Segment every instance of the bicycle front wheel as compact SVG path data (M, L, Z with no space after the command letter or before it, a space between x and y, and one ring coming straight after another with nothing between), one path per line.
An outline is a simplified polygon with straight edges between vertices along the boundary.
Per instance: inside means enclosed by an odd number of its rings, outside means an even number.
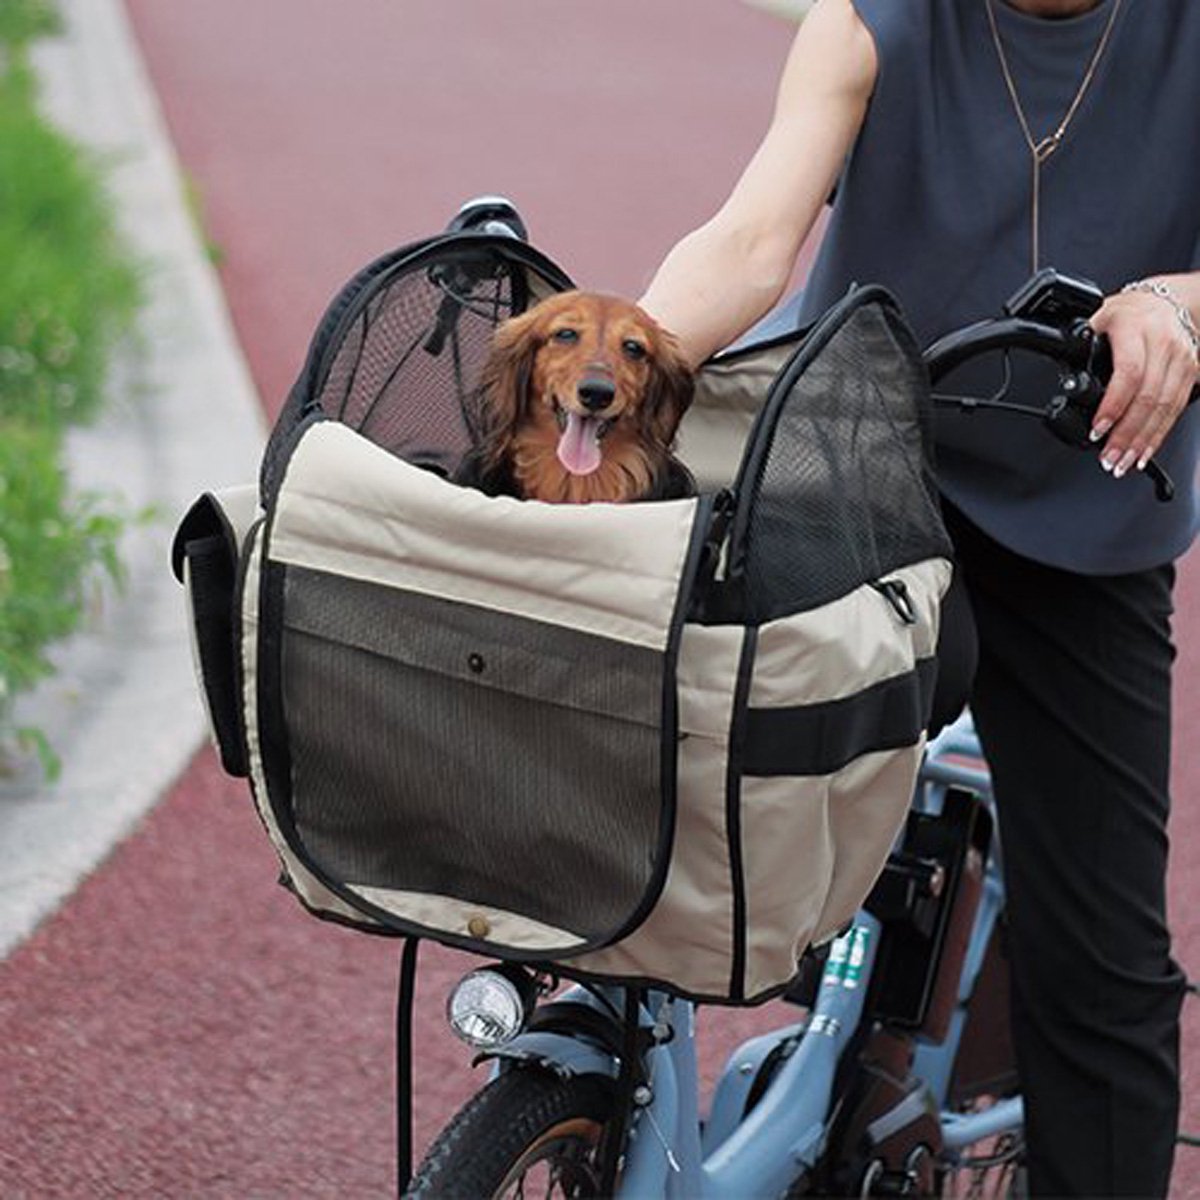
M489 1200L524 1196L584 1198L600 1197L601 1174L599 1152L605 1130L615 1111L614 1088L609 1081L590 1075L563 1079L535 1069L516 1069L499 1076L478 1093L450 1121L429 1150L405 1195L412 1200Z

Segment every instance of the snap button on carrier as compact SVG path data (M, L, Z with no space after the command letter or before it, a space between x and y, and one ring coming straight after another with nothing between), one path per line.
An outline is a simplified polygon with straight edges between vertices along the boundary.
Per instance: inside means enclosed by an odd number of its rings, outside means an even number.
M491 931L490 922L484 917L479 915L470 918L467 924L467 931L472 938L481 939L487 938Z
M468 655L467 662L468 668L473 674L480 675L486 670L486 662L482 655L476 652L474 652Z

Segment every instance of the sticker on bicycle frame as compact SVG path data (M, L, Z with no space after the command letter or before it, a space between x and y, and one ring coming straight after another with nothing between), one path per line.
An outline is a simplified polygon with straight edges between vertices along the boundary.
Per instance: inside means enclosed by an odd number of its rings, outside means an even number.
M859 987L870 937L870 929L864 926L855 926L852 930L836 939L831 946L824 973L822 983L843 987L849 990Z
M852 989L858 987L860 983L870 934L869 930L863 926L856 926L853 930L848 962L844 982L844 987Z

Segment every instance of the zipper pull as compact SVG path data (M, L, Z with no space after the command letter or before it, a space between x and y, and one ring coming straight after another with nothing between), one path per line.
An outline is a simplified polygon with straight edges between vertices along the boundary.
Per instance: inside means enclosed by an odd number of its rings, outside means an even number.
M700 551L689 603L688 620L703 621L712 615L714 605L720 607L720 596L728 581L717 584L716 578L729 528L736 507L735 496L731 489L723 488L713 495L708 520L708 525Z
M698 574L700 579L706 582L713 580L720 561L722 550L735 509L736 503L733 491L727 487L723 487L714 495L712 512L702 554L702 558Z
M886 579L888 580L872 581L871 586L884 597L904 624L912 626L918 624L918 615L907 586L902 579Z

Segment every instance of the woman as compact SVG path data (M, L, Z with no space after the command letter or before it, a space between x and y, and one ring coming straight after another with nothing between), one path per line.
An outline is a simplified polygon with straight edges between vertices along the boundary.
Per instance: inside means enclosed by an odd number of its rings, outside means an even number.
M883 282L898 296L922 341L989 314L1040 265L1100 282L1109 297L1091 323L1111 338L1116 372L1094 423L1096 457L1062 448L1031 423L996 417L944 417L937 428L938 471L949 525L978 627L980 658L971 704L996 780L1009 879L1015 1038L1026 1097L1030 1188L1037 1195L1166 1195L1178 1114L1178 1017L1184 979L1170 957L1164 895L1169 771L1172 562L1192 543L1198 521L1192 482L1200 449L1200 425L1185 401L1197 378L1200 290L1200 4L1186 0L819 0L795 37L768 132L722 209L667 256L642 301L696 363L735 338L779 300L804 237L836 187L828 231L803 298L802 317L816 316L855 282ZM1139 472L1155 454L1180 485L1176 502L1160 505Z

